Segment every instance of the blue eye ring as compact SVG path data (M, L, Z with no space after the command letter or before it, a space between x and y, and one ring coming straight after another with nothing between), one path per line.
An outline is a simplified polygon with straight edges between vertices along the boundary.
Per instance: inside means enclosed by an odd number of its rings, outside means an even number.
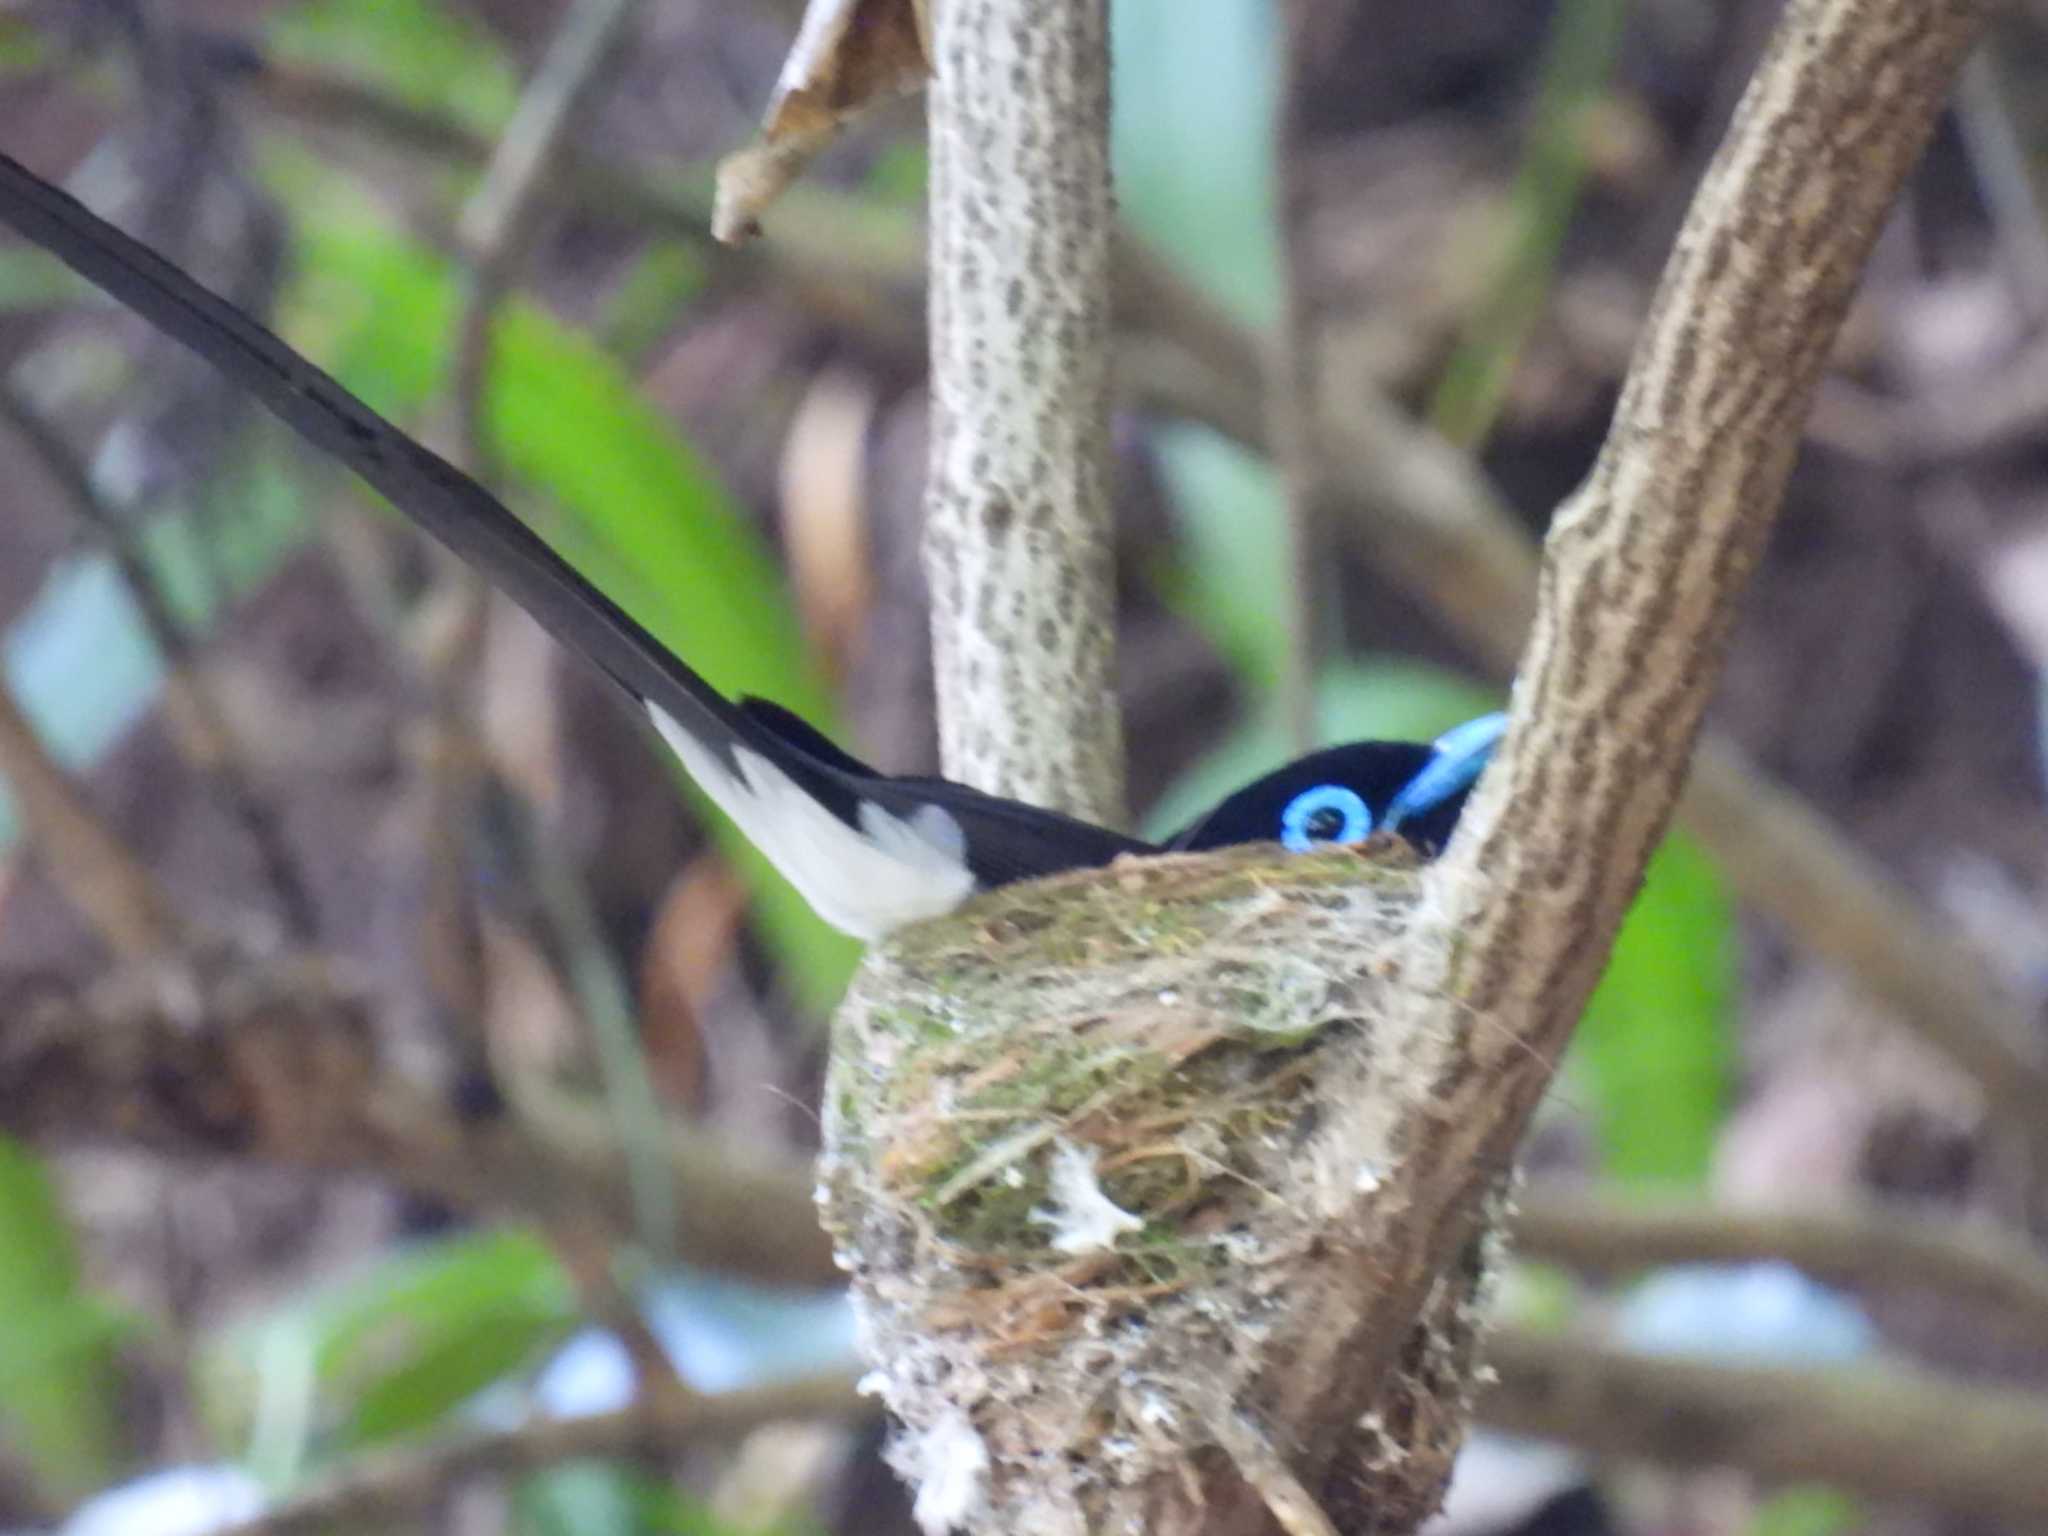
M1374 824L1372 813L1360 795L1342 785L1320 784L1295 796L1282 811L1280 842L1292 852L1305 852L1321 844L1358 842L1371 834Z

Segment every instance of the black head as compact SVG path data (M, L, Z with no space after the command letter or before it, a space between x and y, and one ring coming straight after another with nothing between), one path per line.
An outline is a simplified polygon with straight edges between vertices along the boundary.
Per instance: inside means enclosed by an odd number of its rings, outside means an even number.
M1167 841L1176 850L1197 851L1263 841L1279 841L1300 852L1318 843L1359 841L1380 827L1389 803L1434 757L1433 747L1423 743L1360 742L1316 752L1289 764L1239 790ZM1464 796L1459 794L1453 807L1440 806L1407 819L1401 832L1425 852L1433 852L1448 835Z
M1321 844L1357 842L1381 830L1395 831L1425 856L1435 856L1448 841L1473 786L1506 729L1506 716L1495 712L1463 723L1429 743L1361 742L1309 754L1239 791L1169 841L1170 849L1196 851L1261 841L1278 841L1295 852Z

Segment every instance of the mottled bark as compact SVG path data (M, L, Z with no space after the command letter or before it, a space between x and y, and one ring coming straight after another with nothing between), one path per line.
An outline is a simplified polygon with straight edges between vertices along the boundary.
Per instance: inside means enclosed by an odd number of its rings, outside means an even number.
M1444 859L1417 870L1387 848L1291 860L1260 849L1151 863L1005 892L875 950L848 1003L827 1103L826 1216L851 1264L891 1407L908 1425L898 1462L948 1496L926 1508L929 1530L1145 1531L1148 1536L1412 1528L1429 1512L1471 1406L1475 1349L1505 1173L1672 810L1739 591L1769 532L1816 382L1870 246L1985 14L1985 0L1793 0L1685 223L1595 472L1559 514L1545 553L1533 634L1502 751ZM938 622L981 624L1018 589L948 568L941 543ZM940 368L987 369L950 298L936 301ZM984 301L996 251L981 243L936 251ZM995 6L960 4L938 62L943 76ZM948 743L956 772L1019 726L1007 717ZM982 550L1022 527L1013 506L980 500L977 545ZM1077 1224L1076 1160L1111 1206ZM978 214L949 234L999 242L1003 225ZM940 536L965 541L971 524L958 506ZM957 647L949 686L977 691Z
M977 787L1115 825L1123 820L1123 753L1113 682L1113 582L1108 474L1110 177L1106 0L950 0L934 8L931 119L931 333L934 391L925 555L932 596L936 681L944 771Z

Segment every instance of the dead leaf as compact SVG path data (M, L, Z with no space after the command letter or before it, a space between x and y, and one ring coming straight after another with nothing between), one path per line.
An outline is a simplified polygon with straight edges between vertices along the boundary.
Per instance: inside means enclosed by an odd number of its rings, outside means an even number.
M876 407L872 382L851 370L829 369L816 378L790 423L779 467L779 498L782 539L800 618L813 653L827 657L835 675L844 675L866 623L874 597L865 498L867 445Z
M502 1080L557 1077L576 1064L583 1050L583 1032L577 1009L558 973L530 939L511 924L485 913L481 929L486 988L486 1031L494 1071Z
M648 1064L666 1103L689 1109L701 1107L706 1055L701 1023L720 969L730 960L746 910L747 887L718 857L708 856L691 861L676 877L659 906L643 950L638 979L640 1016Z
M811 0L766 112L761 137L752 145L725 158L719 166L712 224L715 239L737 244L759 233L761 215L852 118L876 102L918 89L929 73L929 0Z

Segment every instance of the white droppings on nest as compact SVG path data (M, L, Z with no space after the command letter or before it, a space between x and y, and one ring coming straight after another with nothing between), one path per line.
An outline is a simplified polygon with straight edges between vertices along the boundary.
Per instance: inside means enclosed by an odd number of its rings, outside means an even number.
M987 1500L990 1460L986 1444L965 1413L956 1408L944 1412L925 1430L899 1448L899 1459L915 1466L918 1488L912 1511L925 1536L943 1536L966 1525L982 1513Z
M1361 1194L1376 1194L1383 1186L1384 1178L1378 1165L1369 1161L1361 1163L1353 1182L1354 1191Z
M1402 1178L1407 1126L1400 1113L1362 1114L1388 1076L1415 1081L1431 1072L1430 1040L1380 1035L1386 984L1358 959L1406 917L1396 897L1345 885L1356 861L1275 860L1270 870L1242 852L1148 873L1152 885L1096 907L1081 876L1058 893L1017 887L990 893L987 907L872 950L843 1010L824 1127L836 1168L823 1215L836 1241L859 1253L864 1349L902 1426L889 1460L916 1484L925 1531L1051 1535L1150 1529L1161 1497L1176 1498L1234 1404L1260 1392L1274 1360L1298 1358L1319 1325L1301 1309L1333 1263L1305 1240L1333 1211L1372 1230ZM1434 1354L1420 1384L1401 1384L1365 1448L1392 1467L1389 1425L1434 1422L1413 1405L1444 1373ZM1304 928L1285 948L1265 941L1260 891L1284 887ZM1396 1500L1429 1494L1436 1462L1415 1455L1377 1482ZM1133 902L1173 934L1166 948L1119 927ZM950 1202L930 1198L966 1167L979 1172ZM1384 1181L1370 1197L1356 1189L1362 1168Z
M1177 1423L1178 1417L1171 1403L1162 1395L1156 1392L1147 1392L1141 1397L1138 1411L1140 1422L1149 1427L1170 1428Z
M1262 1244L1257 1234L1247 1228L1240 1227L1223 1235L1217 1244L1232 1264L1248 1266L1256 1262L1262 1255Z
M1049 1175L1049 1191L1054 1205L1033 1210L1032 1220L1055 1230L1049 1245L1058 1252L1074 1255L1113 1251L1119 1236L1142 1230L1144 1220L1116 1205L1103 1191L1096 1177L1093 1154L1063 1139L1056 1143Z

